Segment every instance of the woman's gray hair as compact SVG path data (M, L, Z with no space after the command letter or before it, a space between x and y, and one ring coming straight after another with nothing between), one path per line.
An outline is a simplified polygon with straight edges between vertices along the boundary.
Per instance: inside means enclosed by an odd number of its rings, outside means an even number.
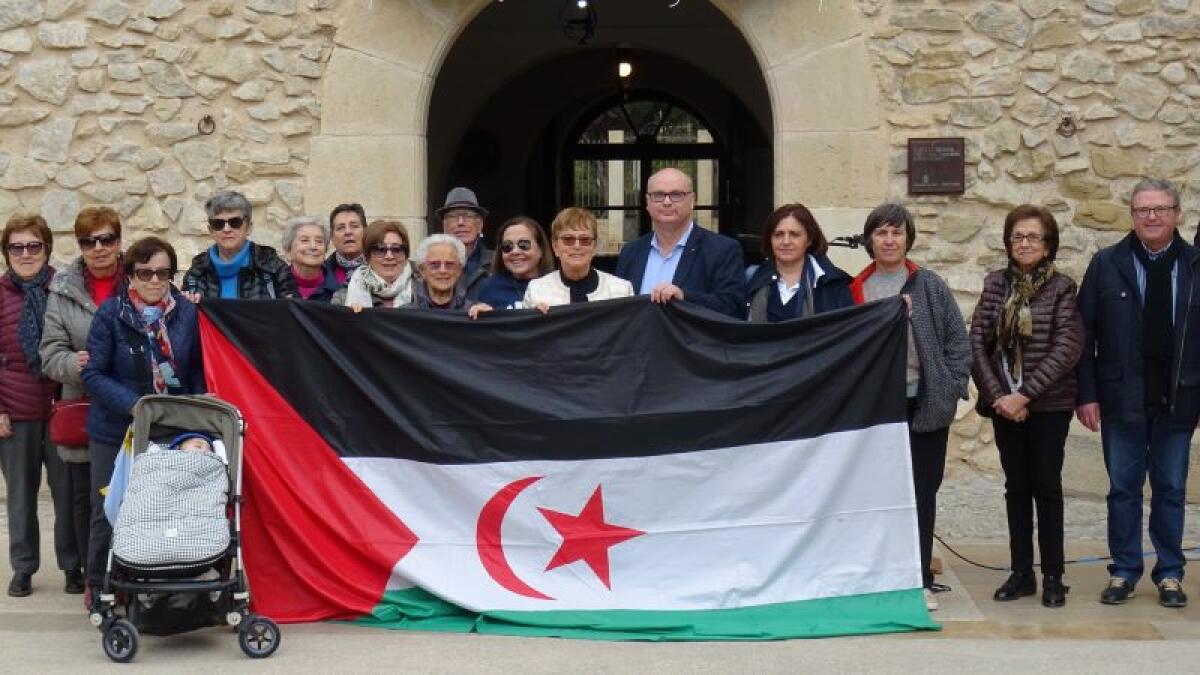
M1130 197L1130 202L1131 206L1136 197L1140 192L1153 191L1160 191L1168 193L1171 197L1173 202L1173 206L1179 207L1181 200L1180 194L1177 186L1172 182L1167 180L1150 178L1143 178L1134 187Z
M412 256L413 262L418 266L423 264L427 256L429 249L437 245L451 245L457 255L460 264L465 266L467 256L465 246L456 238L452 236L440 233L427 236L421 241Z
M863 245L869 255L874 259L874 255L871 245L872 232L884 225L889 225L903 228L906 234L906 252L911 249L916 237L916 229L912 214L904 205L896 202L887 202L873 209L866 219L863 229Z
M328 226L320 219L314 216L301 215L291 218L285 222L281 240L283 247L283 251L286 253L290 252L300 229L307 226L314 226L322 231L325 241L325 247L327 251L330 241L330 234Z
M217 214L226 211L239 211L248 225L252 221L252 206L244 195L235 191L221 191L209 198L205 203L205 210L208 218L215 218Z

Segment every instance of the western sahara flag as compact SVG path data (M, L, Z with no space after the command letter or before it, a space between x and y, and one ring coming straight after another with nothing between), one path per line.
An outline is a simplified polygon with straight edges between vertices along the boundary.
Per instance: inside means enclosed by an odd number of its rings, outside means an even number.
M354 315L344 308L305 302L205 301L200 323L209 389L240 407L248 421L243 529L245 561L257 610L282 621L345 619L391 628L631 639L767 639L935 628L923 604L904 404L905 328L901 301L877 303L786 324L758 325L729 321L679 303L663 307L634 298L556 308L547 317L531 312L497 312L474 322L455 314L380 310Z

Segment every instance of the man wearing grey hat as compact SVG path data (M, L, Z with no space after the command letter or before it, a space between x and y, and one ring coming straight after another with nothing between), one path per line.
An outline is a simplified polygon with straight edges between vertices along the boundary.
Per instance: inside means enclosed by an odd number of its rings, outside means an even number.
M493 252L487 248L482 235L484 220L488 211L479 205L476 195L471 189L464 187L454 187L448 192L444 205L435 212L436 217L442 222L443 232L454 237L463 243L467 251L467 262L458 283L469 301L474 302L477 298L482 280L490 274Z

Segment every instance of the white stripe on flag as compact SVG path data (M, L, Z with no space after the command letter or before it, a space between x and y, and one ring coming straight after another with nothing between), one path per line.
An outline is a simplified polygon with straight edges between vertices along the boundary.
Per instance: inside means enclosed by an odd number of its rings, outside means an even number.
M436 465L388 458L346 458L347 464L421 540L397 565L389 588L421 587L453 603L474 610L643 609L679 610L728 608L915 588L921 585L915 511L906 425L895 423L808 439L648 457L568 461L539 461L458 465ZM611 591L582 560L545 571L563 539L537 507L577 515L598 485L602 486L605 522L647 533L609 547ZM476 547L477 523L482 506L507 484L532 476L544 476L514 499L502 526L505 556L517 578L555 600L524 597L503 588L482 566Z

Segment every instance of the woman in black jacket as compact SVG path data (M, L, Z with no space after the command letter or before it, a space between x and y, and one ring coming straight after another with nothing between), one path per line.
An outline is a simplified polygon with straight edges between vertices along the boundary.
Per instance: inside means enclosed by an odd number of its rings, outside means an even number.
M248 240L252 227L252 206L243 194L232 191L218 192L206 202L205 209L214 243L208 250L194 257L184 279L183 292L194 303L204 298L253 299L268 299L297 297L297 287L289 265L270 247L257 244Z
M837 267L826 257L828 242L812 214L803 204L794 203L779 207L768 217L761 236L763 253L768 257L765 263L751 270L747 284L746 308L748 320L752 322L776 322L852 306L854 302L850 289L851 277Z

